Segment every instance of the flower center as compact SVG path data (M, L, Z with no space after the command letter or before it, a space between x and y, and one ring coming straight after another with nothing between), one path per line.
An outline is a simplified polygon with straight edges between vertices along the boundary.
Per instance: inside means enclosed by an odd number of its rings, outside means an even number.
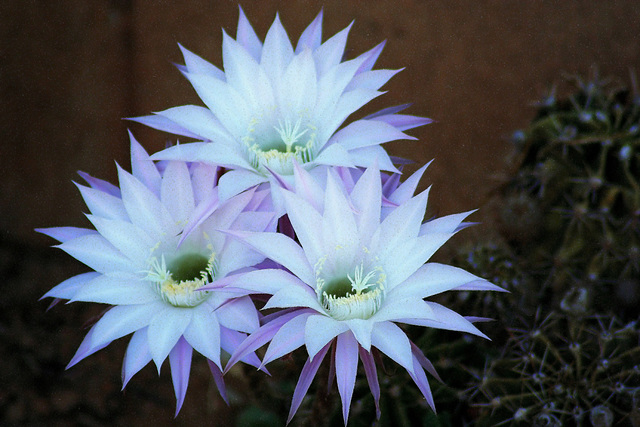
M265 124L256 119L251 121L247 136L243 138L244 146L251 164L254 168L264 174L269 173L268 168L283 175L293 175L293 158L300 163L308 163L316 157L315 144L316 128L310 122L303 126L301 116L294 124L289 120L278 120L278 125L265 128Z
M208 283L212 282L216 274L217 267L215 253L211 253L209 257L197 252L182 253L167 263L163 254L160 261L154 256L150 261L150 269L146 278L153 283L154 289L164 301L176 307L195 307L207 299L211 292L205 291L198 291L198 289Z
M349 273L343 276L339 276L328 279L324 278L322 274L324 259L321 259L316 266L316 291L319 301L329 315L336 320L347 320L356 318L367 319L377 312L381 305L385 295L386 275L382 267L378 266L365 270L364 261L353 269L353 274Z

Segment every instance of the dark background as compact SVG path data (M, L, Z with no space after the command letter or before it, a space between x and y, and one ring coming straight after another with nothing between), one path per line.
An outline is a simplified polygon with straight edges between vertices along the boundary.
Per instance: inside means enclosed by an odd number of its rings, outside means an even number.
M124 394L119 391L119 371L125 343L116 343L68 371L63 370L86 331L80 327L102 308L85 305L58 306L45 314L48 302L36 300L59 281L84 270L64 255L46 247L53 242L33 232L33 227L88 225L81 213L86 211L72 180L78 180L77 169L116 182L114 160L128 169L128 126L150 153L162 148L169 136L120 119L188 103L201 104L190 86L172 64L182 62L177 42L221 67L221 27L234 36L238 13L237 2L212 0L184 2L121 0L4 0L0 5L0 157L4 162L0 190L0 354L3 366L0 375L0 424L37 424L50 419L61 425L127 425L137 423L171 424L174 405L167 365L160 380L149 366L134 378ZM324 6L324 40L355 20L348 42L348 57L353 57L386 39L388 43L375 68L406 68L382 88L389 91L364 110L368 112L412 101L411 113L433 118L438 122L409 132L420 140L388 143L390 154L411 158L420 165L435 157L422 185L434 184L429 211L441 215L480 207L495 184L510 148L509 135L533 116L532 102L542 97L563 73L588 75L596 65L602 75L628 80L629 69L640 65L640 9L636 1L463 1L445 2L408 0L300 1L244 1L241 5L262 40L278 10L289 35L294 40ZM227 426L226 411L211 393L206 365L195 362L184 409L175 423L186 425L202 420Z

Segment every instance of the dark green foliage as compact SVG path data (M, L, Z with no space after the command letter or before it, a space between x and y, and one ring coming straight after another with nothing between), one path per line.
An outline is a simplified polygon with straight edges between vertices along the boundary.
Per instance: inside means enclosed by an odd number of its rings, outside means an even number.
M504 189L500 220L504 235L542 287L555 301L569 289L576 287L587 287L595 310L615 312L629 318L637 317L640 294L640 94L632 77L632 89L616 87L596 75L587 81L575 76L567 80L573 92L561 99L556 99L555 88L538 106L537 114L529 127L514 134L515 153L512 174Z
M553 312L546 317L520 329L510 329L511 336L501 356L492 360L483 372L475 398L483 411L478 425L496 425L500 424L533 425L583 426L639 425L632 422L632 417L638 417L640 389L640 331L637 322L622 323L614 317L604 316L582 316L569 312Z

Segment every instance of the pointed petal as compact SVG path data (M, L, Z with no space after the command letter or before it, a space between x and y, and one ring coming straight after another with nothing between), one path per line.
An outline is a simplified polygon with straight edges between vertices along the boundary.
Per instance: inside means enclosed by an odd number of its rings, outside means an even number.
M308 318L313 313L305 313L292 319L283 325L273 337L261 364L265 365L276 359L281 357L293 351L301 346L305 343L305 325Z
M189 380L192 355L192 347L181 337L173 348L169 354L172 379L176 400L176 411L174 416L177 416L183 404L187 389Z
M97 234L89 234L63 243L56 246L94 270L103 273L111 273L119 271L134 273L138 270L135 265L115 248L103 237Z
M224 81L225 77L224 73L218 68L209 62L203 59L182 46L179 43L178 45L183 55L187 72L209 75L214 78Z
M96 189L76 184L87 206L92 214L110 219L128 220L128 215L121 198Z
M435 233L453 233L458 230L458 228L463 221L471 214L477 210L470 210L472 211L449 215L428 221L421 225L420 235Z
M164 172L161 187L161 199L162 203L167 209L176 223L185 224L188 220L195 207L194 197L191 182L191 178L189 170L185 162L176 161L172 161L167 164Z
M436 371L435 368L429 359L424 356L423 352L412 342L411 344L412 348L412 352L414 356L419 363L421 367L425 369L439 381L442 383L444 383Z
M297 115L301 111L310 111L314 108L317 97L317 80L315 66L310 50L304 50L301 54L294 56L283 75L276 83L276 97L281 111L290 111Z
M44 234L57 240L62 243L68 240L70 240L86 235L92 234L96 234L95 230L88 229L76 227L52 227L50 228L41 228L35 229L35 231Z
M142 281L136 278L116 278L105 275L101 275L86 283L70 298L71 302L80 301L119 305L145 304L154 302L160 300L158 296L151 288L148 282Z
M225 382L224 384L223 374L219 366L218 366L210 360L207 360L209 367L213 377L215 383L222 398L227 405L229 405L229 401L227 396Z
M211 165L233 167L251 168L244 158L234 147L221 143L206 143L191 142L193 143L180 144L173 146L152 155L153 160L175 160L191 162L203 162Z
M404 133L394 127L386 123L374 120L358 120L348 125L336 133L331 140L334 143L340 144L348 150L365 147L365 146L376 145L386 142L402 139L416 139Z
M325 315L320 314L318 315L310 316L307 321L305 328L305 343L310 358L314 358L321 349L334 338L348 330L348 326L346 323L337 321Z
M98 191L120 198L121 191L118 187L106 181L93 177L86 173L78 170L78 174L90 185L90 187Z
M370 351L371 343L371 334L374 322L369 319L356 319L345 320L349 328L362 348L363 348L367 351Z
M354 215L349 203L332 174L328 174L325 196L322 229L322 236L325 252L340 249L344 254L344 259L340 261L345 264L350 264L355 254L359 249L361 244Z
M162 235L165 231L165 224L171 224L170 215L155 194L134 177L118 166L118 172L120 185L122 193L122 199L129 218L131 222L149 233L151 237Z
M420 390L427 401L427 402L435 413L435 405L428 381L428 380L418 360L414 354L413 359L413 371L409 371L410 375Z
M316 356L312 359L308 359L303 368L293 394L291 406L287 420L287 424L289 423L295 414L308 390L311 383L316 374L319 367L329 348L330 344L328 344L317 352Z
M153 161L151 161L148 154L135 138L129 130L129 135L131 147L130 151L132 171L132 175L150 189L158 196L160 187L161 177L157 168Z
M323 219L319 212L309 203L303 199L283 189L282 193L287 213L293 227L296 232L296 236L304 249L305 253L310 264L314 264L322 255L324 251L323 242L319 231L322 226Z
M314 51L314 57L319 76L324 75L330 68L334 67L340 63L343 57L346 44L349 32L353 24L353 21L350 25L333 36L326 41Z
M412 375L413 370L413 358L410 343L405 333L396 324L389 322L383 322L374 324L372 332L372 345L377 348L393 360L402 366Z
M191 321L184 331L183 335L187 342L198 352L217 365L221 367L220 356L220 326L215 313L211 311L210 307L203 303L202 308L198 307L198 313L191 317Z
M438 329L449 330L464 332L479 336L486 339L490 339L486 335L479 330L468 320L454 311L433 302L427 302L434 314L435 320L423 319L416 319L412 318L406 319L400 319L397 321L404 323L420 326L430 327Z
M460 268L437 263L427 263L421 267L401 284L388 293L388 297L392 292L395 297L407 297L412 296L424 298L444 292L473 281L482 279Z
M379 402L380 398L380 388L374 359L370 352L367 351L361 347L358 349L361 361L362 361L365 373L371 392L373 396L376 409L376 418L379 419L381 414Z
M354 77L345 89L345 92L359 88L377 90L381 88L385 84L396 74L402 70L391 70L386 69L382 70L374 70L356 74Z
M437 319L427 303L418 297L408 297L398 298L390 292L387 296L381 308L371 318L372 321L379 322L408 318L436 320Z
M267 73L271 81L276 81L280 78L293 56L293 49L285 30L281 23L277 13L275 19L267 33L263 47L260 63Z
M201 139L201 136L191 131L167 118L155 114L145 116L126 118L128 120L139 123L154 129L173 134L195 139Z
M351 201L358 214L356 218L358 223L358 231L361 236L371 236L379 225L380 221L381 206L378 202L382 197L380 174L376 164L366 170L356 183L351 193Z
M323 310L318 302L314 292L309 288L305 289L298 287L287 289L285 287L272 296L262 309L277 308L288 308L295 307L310 308L321 313Z
M144 270L151 250L157 243L143 230L127 221L106 219L101 217L91 215L87 215L88 218L102 237L103 237L123 255L128 258L138 271Z
M259 322L255 306L249 296L235 299L219 308L216 312L219 321L224 327L241 332L251 333L258 329L259 325Z
M70 300L85 284L96 278L101 276L101 274L96 272L90 272L88 273L84 273L77 275L65 280L44 294L40 299L51 297Z
M251 55L256 61L260 60L262 49L262 44L245 15L243 9L239 5L239 20L236 35L236 39Z
M380 170L395 173L401 173L394 165L390 157L382 146L378 145L374 145L349 151L349 154L354 166L359 167L370 168L376 161Z
M332 145L325 146L319 154L313 161L313 163L331 166L340 166L352 168L356 166L355 165L349 152L342 146L338 144L330 144Z
M104 342L99 344L93 344L93 336L95 329L95 325L87 334L80 345L76 352L68 364L65 369L68 369L78 363L85 358L104 348L109 345L111 341Z
M181 127L197 135L202 139L218 142L230 142L234 139L209 109L200 106L192 105L185 105L172 108L155 113L175 123Z
M248 244L274 261L282 265L306 283L315 283L315 276L311 267L301 247L290 238L277 233L273 233L243 232L234 230L226 232L235 237Z
M243 170L239 169L225 172L220 178L218 186L220 200L224 201L252 187L267 181L267 178L251 170Z
M382 121L389 124L402 131L404 131L432 123L433 119L418 116L401 114L390 114L377 117L376 116L376 120Z
M316 17L312 22L303 32L298 41L295 52L296 55L302 52L306 48L311 50L315 50L321 45L322 31L323 10L321 10Z
M396 190L388 197L390 201L399 205L404 203L412 197L414 196L416 189L421 178L425 170L429 166L430 162L423 166L415 172L396 188ZM423 234L422 232L419 234Z
M366 72L372 69L380 55L387 41L383 41L370 50L360 55L363 59L362 63L358 69L357 73L361 73Z
M343 333L337 337L336 354L334 358L340 362L336 364L336 374L337 384L342 403L344 425L346 425L349 413L350 405L355 384L355 379L357 371L358 353L358 343L354 336L350 333Z
M124 389L132 377L151 361L151 355L149 351L148 344L147 329L146 327L135 332L132 336L127 347L123 361L122 372L122 380L123 384L122 389Z
M154 314L158 312L159 308L163 307L165 303L158 303L154 304L118 306L113 307L107 311L93 328L92 345L98 345L112 341L147 326Z
M162 364L189 324L193 315L189 308L179 308L166 306L161 310L157 311L149 323L148 333L149 343L149 348L153 359L159 371Z

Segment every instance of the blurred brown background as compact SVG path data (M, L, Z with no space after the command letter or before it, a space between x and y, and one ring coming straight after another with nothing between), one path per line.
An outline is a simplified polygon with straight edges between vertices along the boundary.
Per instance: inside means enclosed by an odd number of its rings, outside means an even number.
M163 147L168 136L120 119L188 103L201 103L190 86L172 64L182 62L177 42L221 67L221 27L234 35L238 13L237 2L222 0L181 2L130 0L5 0L0 3L0 154L5 164L0 186L0 277L3 288L0 319L0 355L8 366L0 376L0 424L36 423L47 418L73 424L99 425L113 423L112 414L121 425L153 416L156 425L170 424L173 410L172 391L167 371L159 381L150 367L144 370L134 391L121 395L117 383L123 343L100 353L67 372L62 371L82 339L81 323L100 310L81 306L59 307L44 315L47 304L36 299L56 283L83 269L47 246L52 242L32 231L34 227L87 224L80 214L86 211L71 180L78 180L77 169L115 182L115 161L129 168L127 126L150 152ZM480 207L510 149L508 137L516 129L525 125L533 113L530 103L540 98L561 73L586 74L597 64L601 74L627 79L629 68L640 65L640 8L636 1L469 1L389 0L347 1L243 1L244 11L262 39L278 10L285 27L293 40L324 6L324 39L356 20L347 44L351 58L386 39L387 44L376 68L406 68L383 88L389 91L365 112L412 101L411 113L433 118L438 122L410 132L420 140L387 144L390 153L423 162L436 158L423 181L434 186L430 203L431 213L445 214ZM188 424L210 414L210 405L203 405L208 379L195 376L177 424ZM162 395L160 414L148 390L144 391L145 381ZM81 403L86 396L93 396L91 403Z

